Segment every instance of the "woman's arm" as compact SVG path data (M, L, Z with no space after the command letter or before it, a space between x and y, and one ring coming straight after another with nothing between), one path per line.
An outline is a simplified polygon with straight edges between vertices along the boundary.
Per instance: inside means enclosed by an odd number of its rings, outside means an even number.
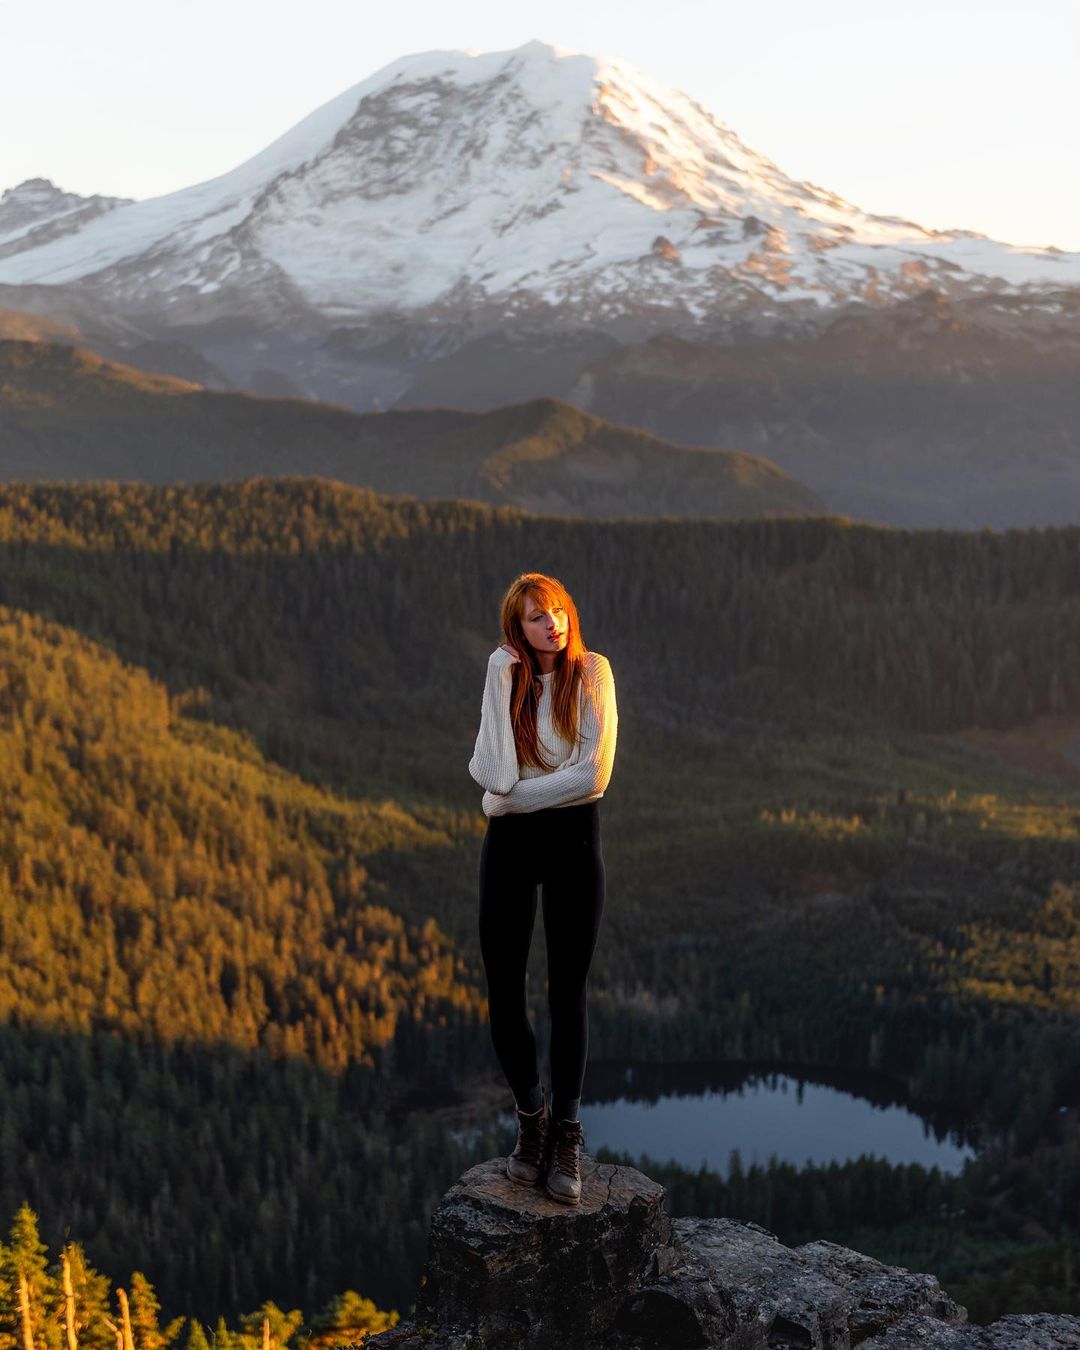
M520 779L503 795L485 795L484 810L488 816L531 811L559 805L604 792L609 784L613 767L617 738L618 716L613 675L608 659L599 653L591 653L596 688L595 700L583 697L580 730L583 736L568 763L540 776Z
M510 702L513 678L513 666L518 658L500 645L489 658L481 711L481 723L469 769L472 779L493 794L507 794L518 780L519 768L510 715Z

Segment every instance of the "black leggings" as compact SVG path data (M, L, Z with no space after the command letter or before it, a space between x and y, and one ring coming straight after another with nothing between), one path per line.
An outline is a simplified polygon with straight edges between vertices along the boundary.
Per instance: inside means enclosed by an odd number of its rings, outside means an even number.
M578 805L490 817L481 850L479 874L479 934L488 987L490 1030L497 1057L519 1107L532 1098L539 1078L535 1038L527 1015L526 970L537 905L536 885L541 885L548 971L548 1002L551 1021L550 1060L553 1114L576 1119L588 1051L587 978L600 926L606 886L598 800Z

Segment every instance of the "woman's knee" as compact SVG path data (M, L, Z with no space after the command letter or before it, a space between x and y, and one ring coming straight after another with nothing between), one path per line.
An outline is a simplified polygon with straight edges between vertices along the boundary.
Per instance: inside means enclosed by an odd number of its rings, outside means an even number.
M549 980L547 1001L550 1013L553 1019L557 1017L580 1017L587 1009L587 979L578 980L570 981Z

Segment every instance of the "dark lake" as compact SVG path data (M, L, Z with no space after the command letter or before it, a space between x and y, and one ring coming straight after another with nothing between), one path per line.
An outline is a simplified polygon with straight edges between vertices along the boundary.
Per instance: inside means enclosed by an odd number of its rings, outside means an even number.
M794 1165L852 1160L865 1153L895 1163L916 1163L957 1174L966 1159L976 1156L972 1135L954 1114L909 1106L903 1084L884 1074L821 1070L792 1065L702 1064L669 1065L589 1062L580 1115L590 1153L602 1147L636 1156L646 1154L657 1162L673 1161L695 1171L701 1166L727 1177L731 1149L738 1149L744 1168L755 1162L767 1165L770 1155ZM510 1111L505 1119L512 1128L515 1118Z

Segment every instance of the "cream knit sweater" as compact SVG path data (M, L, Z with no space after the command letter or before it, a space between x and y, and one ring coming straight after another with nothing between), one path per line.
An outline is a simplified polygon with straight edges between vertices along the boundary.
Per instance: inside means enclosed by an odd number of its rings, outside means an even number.
M557 767L547 770L518 763L510 716L510 705L515 657L500 646L489 657L481 714L481 723L468 772L484 788L483 809L486 816L533 812L544 808L576 805L601 798L611 778L616 746L618 717L613 676L608 658L596 652L586 652L584 674L595 690L595 701L586 696L583 684L579 688L578 717L579 743L574 747L562 737L552 722L551 674L542 675L543 689L537 712L538 741L544 759Z

